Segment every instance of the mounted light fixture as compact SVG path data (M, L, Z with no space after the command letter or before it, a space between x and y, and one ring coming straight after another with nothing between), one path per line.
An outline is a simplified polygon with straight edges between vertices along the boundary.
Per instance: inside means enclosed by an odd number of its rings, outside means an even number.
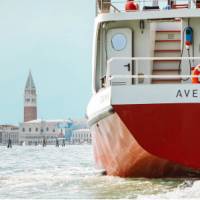
M142 34L143 34L145 28L145 24L144 20L140 20L139 22L139 26Z

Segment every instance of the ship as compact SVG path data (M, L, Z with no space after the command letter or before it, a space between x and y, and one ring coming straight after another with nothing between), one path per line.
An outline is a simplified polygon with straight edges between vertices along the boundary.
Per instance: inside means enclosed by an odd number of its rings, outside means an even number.
M200 1L176 1L172 0L164 1L149 0L145 1L122 0L113 2L109 0L96 0L97 12L94 25L92 70L92 87L93 93L87 108L88 123L91 128L94 157L97 168L104 170L105 174L112 176L129 177L161 178L168 177L200 177L200 132L199 128L200 122L200 34Z

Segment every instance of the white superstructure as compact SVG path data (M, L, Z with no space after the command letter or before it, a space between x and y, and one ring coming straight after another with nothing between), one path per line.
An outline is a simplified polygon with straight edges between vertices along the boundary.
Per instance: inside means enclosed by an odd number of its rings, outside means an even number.
M95 22L95 28L93 44L93 96L89 104L87 111L89 121L93 121L101 113L102 117L109 114L113 104L117 105L122 104L153 103L159 102L174 103L199 102L199 98L196 98L196 90L199 91L199 86L191 86L192 78L192 69L200 63L200 51L199 49L200 39L199 35L200 31L199 21L200 21L199 1L192 2L188 1L158 1L158 8L153 8L154 1L143 2L139 1L134 1L139 4L139 10L125 10L126 0L122 1L99 0L97 3L97 14ZM187 30L191 28L192 32L192 40L190 46L186 46ZM185 96L180 97L184 90L188 91ZM179 90L183 91L180 95L178 94ZM149 6L147 10L145 6Z

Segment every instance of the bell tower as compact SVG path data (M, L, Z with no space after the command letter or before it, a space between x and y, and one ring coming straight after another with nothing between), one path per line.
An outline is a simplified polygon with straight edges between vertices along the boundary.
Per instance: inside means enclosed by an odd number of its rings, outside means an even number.
M31 121L37 119L37 98L36 89L31 72L30 70L26 84L24 94L24 122Z

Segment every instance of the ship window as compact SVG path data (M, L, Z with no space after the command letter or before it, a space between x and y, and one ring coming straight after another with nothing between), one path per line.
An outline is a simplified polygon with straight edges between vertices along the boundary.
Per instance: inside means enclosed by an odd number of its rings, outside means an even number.
M113 36L111 41L112 47L114 50L119 51L123 50L126 46L127 44L127 39L125 35L121 33L118 33Z

